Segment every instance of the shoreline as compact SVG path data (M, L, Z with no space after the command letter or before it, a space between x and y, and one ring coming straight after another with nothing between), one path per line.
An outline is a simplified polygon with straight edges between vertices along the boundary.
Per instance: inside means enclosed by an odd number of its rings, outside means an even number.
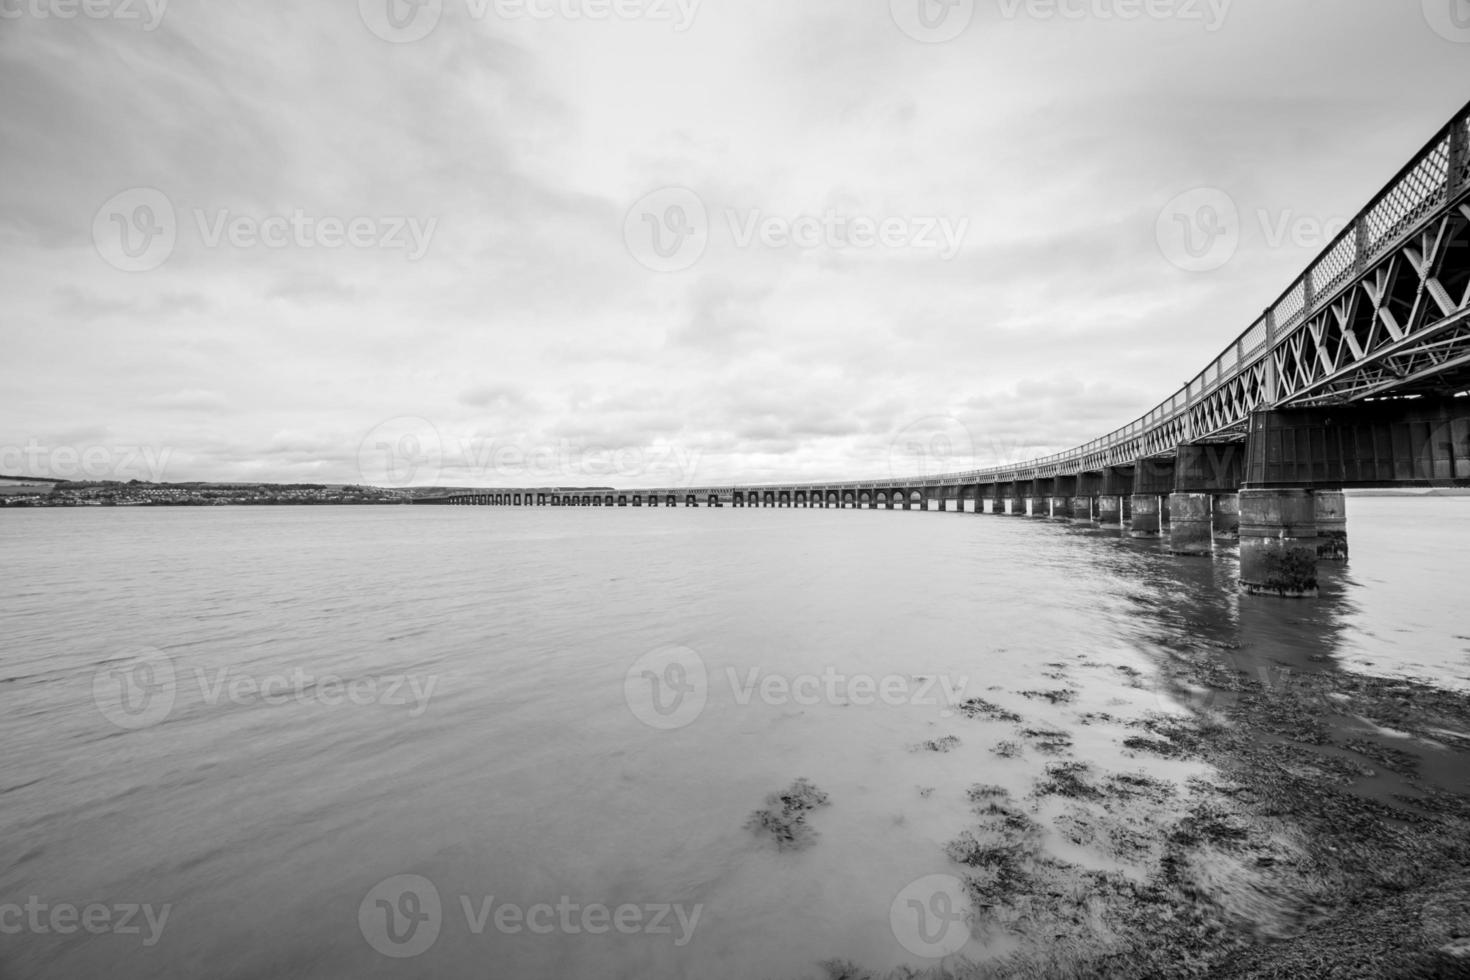
M1202 977L1259 980L1312 977L1413 978L1470 977L1470 695L1409 681L1346 673L1329 664L1247 672L1231 653L1239 646L1196 641L1174 646L1161 672L1168 683L1193 695L1187 712L1127 721L1103 714L1082 717L1083 724L1114 729L1141 764L1158 757L1206 763L1213 771L1182 786L1132 772L1103 773L1021 734L1029 753L1055 756L1025 800L1011 799L999 787L971 787L977 822L947 848L976 912L975 938L1003 935L1021 942L1021 949L1000 961L945 963L932 969L874 973L839 958L821 964L826 980L897 978L1023 978ZM1036 812L1059 803L1066 809L1051 825L1073 844L1096 849L1146 874L1083 869L1046 853Z

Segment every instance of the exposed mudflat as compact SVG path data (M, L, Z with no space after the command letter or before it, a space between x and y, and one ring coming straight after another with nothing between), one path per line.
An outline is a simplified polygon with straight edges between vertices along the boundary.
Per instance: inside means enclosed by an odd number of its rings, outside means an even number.
M1000 786L975 785L968 790L975 821L946 848L971 902L973 936L1016 951L1000 962L945 961L929 971L900 971L899 977L1101 977L1344 978L1470 977L1470 697L1408 681L1367 677L1338 671L1241 670L1220 644L1176 644L1163 668L1165 683L1191 708L1127 720L1098 712L1079 717L1100 738L1115 738L1139 764L1139 771L1104 771L1069 756L1073 738L988 701L970 701L961 717L1015 723L1015 735L994 745L997 756L1044 756L1031 793L1020 799ZM1206 774L1175 782L1144 773L1157 759L1196 760ZM835 960L822 965L829 980L875 980L861 965ZM1014 692L1026 700L1067 704L1066 690ZM1069 670L1059 663L1049 677L1065 682ZM1119 669L1081 662L1070 669Z

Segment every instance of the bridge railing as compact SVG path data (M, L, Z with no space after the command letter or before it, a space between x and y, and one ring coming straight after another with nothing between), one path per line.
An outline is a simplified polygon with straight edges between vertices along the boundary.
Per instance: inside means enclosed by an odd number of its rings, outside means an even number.
M1468 103L1369 203L1263 314L1190 382L1139 419L1107 435L1069 451L1023 463L911 481L898 481L898 485L973 482L1012 479L1020 473L1058 468L1131 443L1174 420L1246 372L1283 345L1311 318L1353 285L1382 257L1420 227L1426 219L1470 190L1470 107ZM1291 390L1276 391L1273 405L1290 397ZM1189 436L1200 439L1212 433L1192 432Z

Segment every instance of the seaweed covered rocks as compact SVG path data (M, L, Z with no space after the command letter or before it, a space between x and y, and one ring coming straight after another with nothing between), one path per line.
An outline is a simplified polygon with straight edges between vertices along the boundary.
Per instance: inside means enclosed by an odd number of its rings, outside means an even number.
M799 778L785 791L769 794L766 799L766 807L753 812L746 822L745 827L759 836L769 835L781 851L806 849L816 842L817 831L806 822L807 814L816 809L830 805L829 796L804 778Z

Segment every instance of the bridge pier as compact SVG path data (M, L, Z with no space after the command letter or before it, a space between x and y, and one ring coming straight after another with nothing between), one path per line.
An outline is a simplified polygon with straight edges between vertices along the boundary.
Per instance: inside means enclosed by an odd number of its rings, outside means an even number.
M1104 528L1118 528L1122 526L1122 497L1108 495L1099 497L1097 501L1097 523Z
M1153 494L1133 494L1130 501L1131 515L1129 527L1129 536L1135 538L1156 538L1160 536L1162 528L1160 509L1160 498Z
M1094 525L1094 496L1077 496L1070 499L1070 516L1073 523L1089 525Z
M1239 493L1222 493L1212 496L1213 532L1216 540L1235 541L1239 539L1240 520Z
M1208 555L1212 553L1212 517L1211 496L1206 493L1176 492L1169 496L1170 529L1169 540L1169 551L1176 555Z
M1318 559L1328 561L1345 561L1349 558L1345 495L1339 490L1316 490L1314 494L1314 514L1318 538Z
M1245 594L1277 596L1287 598L1314 597L1318 595L1316 505L1311 491L1299 489L1244 489L1240 495L1240 588Z

